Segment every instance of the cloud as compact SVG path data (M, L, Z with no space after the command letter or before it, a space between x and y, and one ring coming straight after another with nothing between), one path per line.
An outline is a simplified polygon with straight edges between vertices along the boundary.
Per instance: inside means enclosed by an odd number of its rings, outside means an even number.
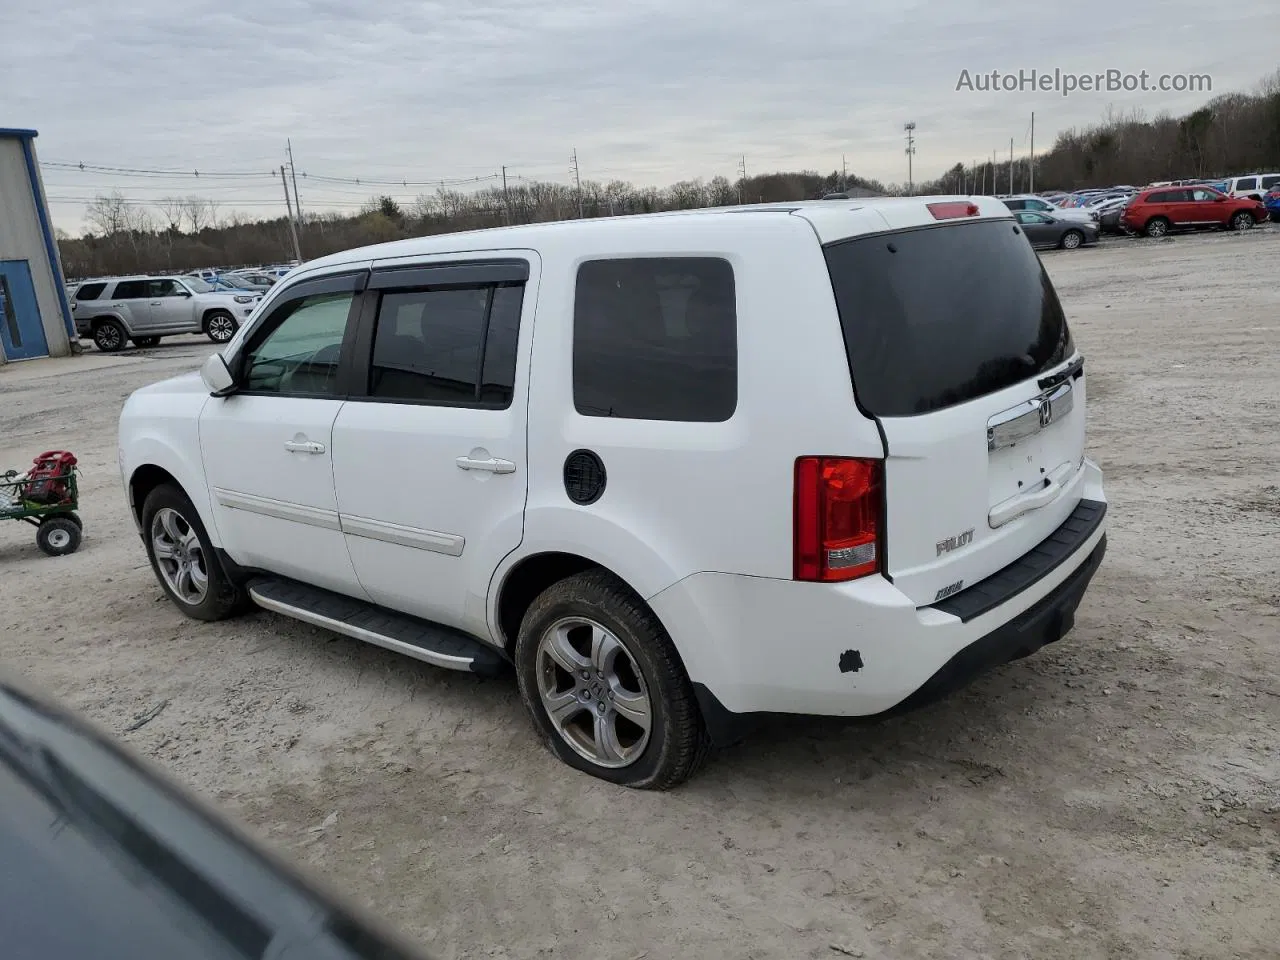
M1184 112L1204 102L1205 94L956 93L959 72L1037 70L1211 73L1216 93L1250 88L1275 65L1273 0L1245 0L1233 6L1230 28L1205 20L1203 3L1187 0L1077 1L1068 14L1008 0L867 1L856 6L833 0L632 0L478 0L468 3L325 0L132 0L127 6L47 0L7 14L9 49L0 60L0 103L7 122L37 127L41 158L139 168L271 171L283 163L285 139L291 137L308 209L356 204L375 190L310 181L309 175L434 179L492 175L505 163L513 174L567 181L569 153L577 148L584 177L660 184L691 177L733 176L744 154L749 172L788 168L836 169L845 154L853 171L889 181L905 180L902 123L917 122L917 179L935 176L954 161L1025 149L1029 115L1037 113L1037 144L1049 144L1055 131L1096 121L1107 108ZM281 190L270 182L129 178L46 169L46 189L52 197L81 197L115 187L131 198L200 193L253 212L271 212ZM76 200L57 200L54 215L63 228L79 230L82 208ZM418 188L391 190L409 200Z

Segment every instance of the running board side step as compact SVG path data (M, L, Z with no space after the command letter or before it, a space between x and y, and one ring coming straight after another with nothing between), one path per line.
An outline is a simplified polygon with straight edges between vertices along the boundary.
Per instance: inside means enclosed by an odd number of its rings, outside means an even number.
M472 672L484 676L494 676L506 670L507 661L501 652L462 632L415 617L387 610L370 603L290 580L279 578L254 578L246 586L250 598L264 609L447 669Z

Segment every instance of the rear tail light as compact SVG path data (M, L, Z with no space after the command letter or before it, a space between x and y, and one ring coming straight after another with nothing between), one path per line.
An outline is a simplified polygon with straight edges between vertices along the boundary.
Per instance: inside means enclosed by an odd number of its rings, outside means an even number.
M830 457L799 457L795 463L793 575L795 580L825 582L847 581L879 572L881 560L879 542L883 529L883 460Z

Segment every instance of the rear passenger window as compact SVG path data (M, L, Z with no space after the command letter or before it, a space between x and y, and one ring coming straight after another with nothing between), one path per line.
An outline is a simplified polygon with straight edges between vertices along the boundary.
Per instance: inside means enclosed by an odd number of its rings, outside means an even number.
M1280 176L1266 176L1261 178L1261 189L1265 189L1268 190L1280 183Z
M378 311L368 389L372 398L443 405L475 406L502 409L512 404L519 322L524 289L523 285L487 285L466 287L384 293Z
M81 285L76 291L73 298L78 301L90 301L98 299L102 292L106 288L106 283L100 282L98 283L86 283Z
M735 283L731 264L720 258L643 258L585 262L578 270L574 316L573 349L573 384L575 409L582 415L647 420L718 422L730 419L737 406L737 336Z
M114 299L143 299L147 297L147 280L133 280L131 281L122 281L117 284L114 294Z
M1236 189L1241 190L1246 190L1255 189L1256 185L1256 178L1252 177L1247 178L1241 178L1236 183Z

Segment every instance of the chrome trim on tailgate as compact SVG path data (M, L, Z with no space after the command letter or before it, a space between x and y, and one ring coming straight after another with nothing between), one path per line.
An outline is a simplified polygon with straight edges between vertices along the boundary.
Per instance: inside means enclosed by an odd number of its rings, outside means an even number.
M1072 383L1063 383L1016 406L995 415L987 421L988 452L1014 446L1068 415L1073 410L1074 400Z

